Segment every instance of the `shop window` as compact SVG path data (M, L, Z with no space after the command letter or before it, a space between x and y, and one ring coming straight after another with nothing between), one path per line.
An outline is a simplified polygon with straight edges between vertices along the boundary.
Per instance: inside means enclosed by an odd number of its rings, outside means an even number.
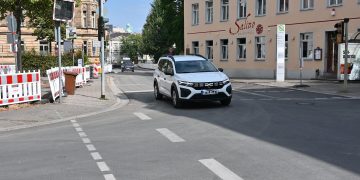
M193 43L192 41L193 53L194 54L199 54L199 42L198 41L194 41Z
M258 16L262 16L266 15L266 0L256 0L256 15Z
M342 0L328 0L328 6L337 6L342 5Z
M247 0L238 0L238 19L245 18L247 17Z
M307 10L315 8L314 7L314 0L301 0L301 10Z
M300 36L301 53L301 57L305 59L313 59L313 33L301 33Z
M211 0L210 1L206 1L205 3L206 7L205 13L206 12L205 16L206 20L206 23L212 23L213 21L213 1Z
M221 50L221 60L227 60L228 58L228 39L222 39L220 40Z
M277 0L277 7L278 13L287 13L289 9L289 0Z
M256 59L265 59L266 55L265 42L265 36L258 36L260 37L255 37L256 49L255 47Z
M199 23L199 4L192 4L192 25L198 25Z
M237 41L237 59L246 59L246 38L238 38Z
M212 61L213 59L213 42L211 39L210 41L206 41L206 58Z
M229 17L229 0L221 0L221 21L228 21Z

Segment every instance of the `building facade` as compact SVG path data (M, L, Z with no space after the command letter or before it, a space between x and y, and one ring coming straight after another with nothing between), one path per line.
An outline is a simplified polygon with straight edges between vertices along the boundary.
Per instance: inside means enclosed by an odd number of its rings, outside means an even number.
M74 41L74 45L75 51L83 51L88 56L90 61L95 62L99 62L99 53L100 49L98 46L97 22L98 16L97 10L98 8L98 4L97 0L82 0L80 5L76 7L75 11L75 15L73 21L68 25L71 26L76 27L77 38ZM22 43L21 41L23 51L29 51L33 49L41 54L55 54L55 42L48 42L45 40L37 40L36 36L32 35L34 29L27 27L27 21L26 19L22 25ZM9 33L7 22L5 19L0 22L0 64L14 64L15 62L14 54L10 47L11 45L7 43L7 33Z
M350 18L349 27L349 37L360 30L360 0L300 0L296 1L286 0L186 0L184 9L185 49L187 54L200 54L212 60L219 67L224 68L226 73L233 77L252 78L275 78L277 63L277 24L285 24L286 29L285 42L285 79L295 79L299 77L300 59L303 59L303 77L307 79L314 78L320 75L335 77L338 69L338 47L334 33L335 29L334 25L346 18ZM314 55L315 49L318 54Z

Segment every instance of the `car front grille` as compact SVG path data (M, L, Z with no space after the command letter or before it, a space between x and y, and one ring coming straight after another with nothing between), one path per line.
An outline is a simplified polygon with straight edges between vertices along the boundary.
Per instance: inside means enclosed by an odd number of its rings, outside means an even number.
M224 87L224 86L223 82L196 82L192 87L197 90L208 89L220 89Z

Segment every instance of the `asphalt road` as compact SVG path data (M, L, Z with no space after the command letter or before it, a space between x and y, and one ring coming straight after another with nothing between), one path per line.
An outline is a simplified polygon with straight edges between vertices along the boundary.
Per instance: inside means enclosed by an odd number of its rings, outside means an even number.
M0 135L0 180L38 180L42 179L61 180L123 179L128 180L214 180L222 179L229 180L342 180L360 180L360 126L359 115L360 101L343 97L279 88L272 88L250 84L233 84L234 91L233 100L229 107L224 107L217 103L203 103L187 104L183 109L173 109L170 100L155 101L153 96L151 72L136 70L135 73L129 72L113 74L117 86L124 91L130 101L128 105L118 110L84 119L37 128L19 131Z

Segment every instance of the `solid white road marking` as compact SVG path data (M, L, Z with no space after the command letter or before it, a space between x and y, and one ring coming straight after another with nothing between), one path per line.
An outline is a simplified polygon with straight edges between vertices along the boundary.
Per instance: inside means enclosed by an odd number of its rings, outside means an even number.
M75 128L77 132L82 132L84 130L82 128L78 127L79 128Z
M198 161L200 162L214 173L222 179L225 180L243 180L243 179L224 166L220 163L214 159L203 159Z
M149 92L153 92L153 90L141 90L139 91L125 91L125 93L142 93Z
M94 145L90 144L87 144L86 146L89 152L90 151L96 151L96 147L95 149Z
M133 114L142 120L150 120L152 119L148 116L142 113L137 112Z
M88 138L82 138L83 143L86 144L90 144L91 142L92 141Z
M155 129L159 132L164 136L167 138L172 142L184 142L186 141L168 129L164 128L159 128L161 129Z
M110 169L105 162L97 162L98 168L99 166L100 171L104 172L105 171L110 171Z
M95 160L101 160L102 159L101 155L97 152L92 152L94 153L91 153L92 158Z
M116 180L116 179L113 174L105 174L104 176L105 180Z
M86 133L84 132L80 132L78 133L80 137L87 137Z

